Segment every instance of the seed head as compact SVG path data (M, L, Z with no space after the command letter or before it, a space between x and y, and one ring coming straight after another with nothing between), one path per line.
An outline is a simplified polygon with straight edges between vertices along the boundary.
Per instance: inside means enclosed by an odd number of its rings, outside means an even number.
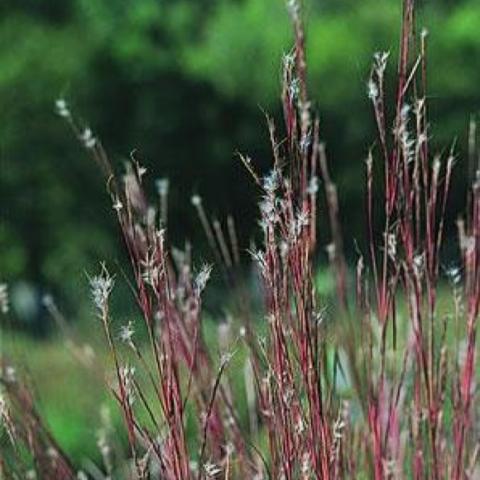
M97 142L96 138L95 138L91 129L87 127L83 131L80 137L80 139L84 145L87 149L91 149L94 148Z
M120 375L125 391L129 404L131 405L135 402L134 382L135 368L127 364L120 368Z
M259 268L261 274L265 277L267 274L267 264L265 256L265 252L264 252L260 250L255 250L253 251L249 251L249 252L254 260L257 264Z
M393 261L395 261L397 254L397 239L395 234L391 233L387 235L387 248L388 254L392 260Z
M72 117L66 101L62 98L55 100L55 109L56 113L61 117L66 118Z
M221 471L221 469L215 464L211 462L208 462L203 465L204 470L207 476L207 477L212 478L216 477Z
M212 265L206 264L204 264L194 280L194 286L196 294L199 296L205 288L206 285L210 277L212 269Z
M374 55L374 67L377 74L379 78L382 78L386 68L387 63L389 56L389 52L376 52Z
M279 174L277 170L273 169L266 177L264 177L263 185L264 189L267 193L272 193L278 188L279 184Z
M102 264L102 272L98 275L93 277L89 280L91 291L92 298L95 305L99 311L102 316L105 313L108 302L109 297L114 285L114 279L110 275L106 269L106 267Z
M114 203L112 208L117 212L117 213L121 211L123 207L123 205L119 198L117 198Z
M379 94L379 90L377 85L373 79L370 79L367 84L367 92L369 99L373 101L374 103L378 98Z
M9 301L7 284L1 282L0 287L0 312L4 314L7 314L9 310Z
M198 195L193 195L191 198L191 202L193 206L197 207L201 205L202 201L201 197Z
M119 337L122 342L127 344L129 345L133 345L132 339L135 332L134 331L133 325L132 321L129 321L127 325L125 325L121 326L120 330Z
M307 187L307 191L310 195L314 195L318 192L319 186L319 181L317 176L312 176L309 182L308 189Z
M137 170L139 178L142 178L147 172L147 168L143 166L139 165L137 166Z
M297 99L299 95L300 89L300 83L298 78L293 78L288 86L288 88L289 94L292 99Z
M459 267L455 266L450 267L446 269L446 274L448 278L453 285L457 285L460 284L461 280L461 271Z

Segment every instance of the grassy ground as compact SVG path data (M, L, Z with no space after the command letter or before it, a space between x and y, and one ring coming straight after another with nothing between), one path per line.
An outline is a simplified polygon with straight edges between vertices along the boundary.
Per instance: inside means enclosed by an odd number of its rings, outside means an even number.
M101 405L113 403L103 383L76 360L63 340L57 337L42 341L36 340L22 333L2 332L2 350L20 369L19 374L26 373L36 393L39 409L61 446L79 462L85 457L94 458L98 456L95 439L95 431L98 424ZM97 349L96 361L100 365L108 362L104 349Z
M40 411L44 416L52 432L66 452L80 465L87 459L99 460L99 453L96 444L96 432L99 426L100 412L103 405L110 406L113 422L119 430L123 430L122 421L120 415L102 378L102 374L109 371L110 359L103 341L103 333L94 318L83 320L78 337L81 346L88 341L95 353L94 366L90 371L77 360L65 340L57 334L46 340L37 340L24 333L7 331L0 332L2 343L2 351L13 360L14 364L21 367L19 374L27 373L37 395ZM248 417L243 376L246 355L241 346L235 350L235 354L225 374L229 379L237 398L236 405L245 406L240 413L241 424L248 427ZM204 334L214 359L219 357L217 322L208 317L204 322ZM443 286L439 300L438 319L442 318L453 310L452 292L448 286ZM320 294L326 298L325 302L328 306L332 284L327 273L322 272L317 275L317 286ZM404 325L407 317L404 304L399 306L399 321ZM195 432L189 431L191 443L195 441ZM450 329L450 344L454 343L453 329ZM330 312L331 318L330 322L335 324L335 312ZM339 382L345 386L345 382L339 378ZM259 326L259 331L265 329Z
M82 329L76 338L81 346L85 346L94 353L92 368L81 363L68 343L59 334L45 340L38 340L25 333L0 330L2 351L17 367L17 375L26 375L35 392L39 410L53 434L68 455L80 466L88 459L99 460L99 452L96 446L96 434L99 427L102 407L108 406L114 426L120 432L124 431L121 416L101 375L111 373L111 359L103 342L103 332L99 330L97 335L94 319L87 321L91 328L86 328L87 319L82 325ZM240 347L236 352L226 373L233 386L235 396L245 397L242 376L246 354ZM217 326L213 320L207 319L204 323L205 337L213 353L213 358L218 357ZM192 448L196 438L195 432L191 431L187 414L187 430ZM248 422L246 409L240 413L242 424ZM153 395L152 390L147 388L148 396ZM244 398L238 405L246 405ZM123 352L126 358L130 357L127 352Z

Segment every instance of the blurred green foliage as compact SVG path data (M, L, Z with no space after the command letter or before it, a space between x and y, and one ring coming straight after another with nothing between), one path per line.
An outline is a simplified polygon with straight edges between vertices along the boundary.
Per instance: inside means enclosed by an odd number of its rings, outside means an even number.
M248 152L262 171L269 167L269 146L262 108L279 117L280 58L290 47L290 28L283 0L63 0L4 0L0 5L0 110L2 118L0 133L0 274L3 281L28 280L43 290L55 291L74 304L84 272L100 259L117 260L119 247L110 204L100 175L52 109L56 98L65 97L101 138L119 170L131 151L149 169L151 184L156 177L170 177L171 184L170 231L174 242L202 238L189 201L191 193L201 193L210 212L220 217L232 211L238 223L243 246L247 246L255 219L254 188L233 155L236 150ZM306 4L310 88L321 112L322 130L343 201L343 218L350 250L364 222L357 207L363 187L362 172L365 154L375 139L374 124L365 88L373 51L390 50L390 88L395 72L395 55L400 17L399 0L311 0ZM465 144L469 116L478 112L480 101L480 34L480 2L473 0L453 1L423 0L419 23L430 30L429 75L433 142L438 149L447 148L457 136L460 155ZM456 182L461 185L466 171L460 162Z

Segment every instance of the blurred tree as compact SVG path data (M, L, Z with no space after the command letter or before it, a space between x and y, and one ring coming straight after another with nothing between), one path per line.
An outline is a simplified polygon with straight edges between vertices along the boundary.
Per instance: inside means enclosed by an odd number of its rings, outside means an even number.
M61 2L50 1L44 2L39 2L36 0L23 0L19 2L15 0L3 0L0 6L0 12L2 16L13 15L18 13L25 14L49 23L64 23L70 19L74 9L75 0L64 0Z
M54 99L65 96L102 139L120 171L130 151L149 168L151 184L156 176L171 177L171 235L176 243L200 230L188 198L193 193L201 194L212 213L221 216L234 211L245 247L254 225L255 207L251 193L255 190L233 155L236 150L247 151L263 172L269 163L268 138L261 107L277 117L281 55L289 49L290 29L282 0L273 0L121 0L18 1L6 0L0 4L0 109L4 117L0 134L0 201L2 205L0 231L0 272L3 281L23 278L47 289L56 289L69 299L83 280L82 272L99 259L116 259L113 219L103 183L92 165L53 112ZM322 131L343 198L344 223L353 241L364 221L351 206L359 201L364 156L375 140L374 125L365 89L373 51L390 50L389 90L394 69L400 2L396 0L310 0L306 6L308 29L309 83L321 113ZM463 142L469 115L478 111L480 102L478 61L480 54L480 5L478 1L425 0L419 21L430 29L430 90L433 119L432 136L439 149L447 146L457 134Z

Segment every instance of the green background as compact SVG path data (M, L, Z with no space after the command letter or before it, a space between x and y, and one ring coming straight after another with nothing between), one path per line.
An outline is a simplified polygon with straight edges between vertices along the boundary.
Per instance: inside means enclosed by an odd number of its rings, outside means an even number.
M100 259L123 261L102 177L53 109L55 99L65 97L85 125L89 125L102 140L119 172L131 153L148 168L152 192L155 178L168 177L171 183L170 236L178 244L188 238L198 243L204 241L188 198L194 193L201 194L211 215L235 214L243 246L248 246L256 216L254 189L234 154L237 150L251 155L259 170L264 172L271 161L263 109L279 118L280 58L291 46L290 28L283 0L94 0L4 0L0 5L0 209L0 277L8 284L26 280L38 290L53 292L70 305L84 279L83 272ZM353 249L354 239L363 234L363 216L359 205L363 189L363 160L376 137L366 86L373 52L390 50L389 79L394 77L400 10L398 0L311 0L306 3L310 88L321 115L322 132L341 195L348 249ZM458 197L465 183L464 151L470 115L477 114L480 103L480 35L480 1L446 1L432 0L420 2L419 23L429 29L429 84L433 145L441 153L457 138L459 161L456 176ZM449 205L453 213L458 198Z

